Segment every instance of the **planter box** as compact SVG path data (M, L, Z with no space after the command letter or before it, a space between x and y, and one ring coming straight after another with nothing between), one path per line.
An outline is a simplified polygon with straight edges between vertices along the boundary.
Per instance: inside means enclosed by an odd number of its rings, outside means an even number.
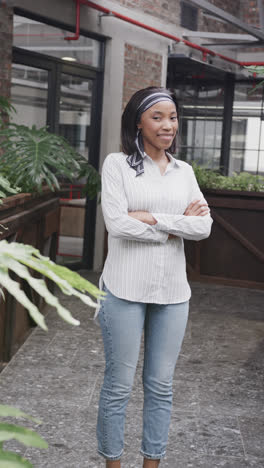
M0 240L5 239L32 245L39 249L41 253L48 256L55 261L56 257L57 239L59 228L59 195L53 193L49 190L44 190L41 195L34 196L30 194L19 194L6 198L0 206L0 223L8 229L1 229ZM5 293L5 301L0 299L0 362L4 362L8 361L28 334L33 324L26 310L19 304L9 294ZM38 307L42 306L40 298L24 281L21 281L21 286L30 297L30 298Z
M214 221L210 238L197 242L185 241L185 247L188 276L190 280L205 282L210 282L234 286L264 289L264 192L245 192L225 190L203 190L204 195L211 209L211 214Z

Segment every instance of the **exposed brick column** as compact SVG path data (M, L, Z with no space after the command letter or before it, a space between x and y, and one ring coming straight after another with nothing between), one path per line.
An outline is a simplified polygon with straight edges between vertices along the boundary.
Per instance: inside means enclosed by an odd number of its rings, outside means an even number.
M13 31L13 9L7 6L5 2L1 1L0 4L0 41L1 45L0 56L0 96L10 97L11 79L12 55Z
M125 106L134 92L142 88L150 86L161 86L162 70L162 56L144 49L142 49L126 43L125 46L124 80L123 93L123 106Z

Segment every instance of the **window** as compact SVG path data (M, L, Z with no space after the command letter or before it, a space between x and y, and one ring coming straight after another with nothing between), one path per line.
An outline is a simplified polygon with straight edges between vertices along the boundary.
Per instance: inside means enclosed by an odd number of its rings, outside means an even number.
M219 169L220 165L222 134L222 127L224 104L224 92L221 85L206 85L202 86L182 85L174 90L178 100L180 108L180 127L179 131L180 143L180 147L179 158L190 162L194 161L198 164L214 169Z
M197 26L198 12L197 8L190 5L184 2L181 2L181 26L190 30L196 31L197 30Z
M233 107L233 115L230 154L229 173L245 171L250 173L264 175L264 91L261 87L252 94L248 94L252 87L252 83L237 83L235 87L235 93Z
M47 122L48 81L48 72L39 68L20 64L12 64L12 70L11 93L12 103L17 111L12 114L12 121L17 124L21 124L30 126L35 125L39 128L45 126Z
M71 37L72 33L66 30L46 24L24 17L18 15L14 15L14 28L13 32L14 42L14 46L54 57L60 58L64 60L91 66L98 67L100 64L100 42L85 36L80 36L79 41L69 41L65 40L66 35Z

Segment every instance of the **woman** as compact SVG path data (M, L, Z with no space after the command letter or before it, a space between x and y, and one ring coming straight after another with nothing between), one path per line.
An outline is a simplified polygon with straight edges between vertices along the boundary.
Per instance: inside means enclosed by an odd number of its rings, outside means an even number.
M136 92L127 104L122 117L122 138L123 152L109 154L104 163L102 173L102 206L105 223L108 231L108 253L100 283L107 295L100 308L99 317L103 337L106 362L105 375L100 397L97 429L98 451L106 460L106 468L120 468L123 448L125 413L132 386L139 353L141 337L144 329L144 367L143 376L144 394L143 431L141 452L144 458L143 468L156 468L165 454L169 428L172 399L172 383L174 370L186 328L191 287L187 283L183 239L199 240L209 236L212 222L208 206L200 191L191 166L184 162L173 158L170 153L175 153L178 124L178 107L174 96L167 89L150 87Z

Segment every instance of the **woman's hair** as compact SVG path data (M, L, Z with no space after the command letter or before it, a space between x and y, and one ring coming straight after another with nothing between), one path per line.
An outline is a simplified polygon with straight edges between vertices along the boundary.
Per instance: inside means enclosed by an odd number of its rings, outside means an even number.
M137 149L135 142L138 128L137 125L139 122L137 121L138 117L138 109L142 101L147 97L157 92L167 93L172 99L175 104L178 117L179 119L178 108L178 104L175 95L170 91L168 89L156 87L147 87L149 88L142 89L138 91L131 97L124 110L122 117L121 132L122 150L126 155L130 155L134 153ZM168 151L174 154L176 151L176 137L175 137Z

